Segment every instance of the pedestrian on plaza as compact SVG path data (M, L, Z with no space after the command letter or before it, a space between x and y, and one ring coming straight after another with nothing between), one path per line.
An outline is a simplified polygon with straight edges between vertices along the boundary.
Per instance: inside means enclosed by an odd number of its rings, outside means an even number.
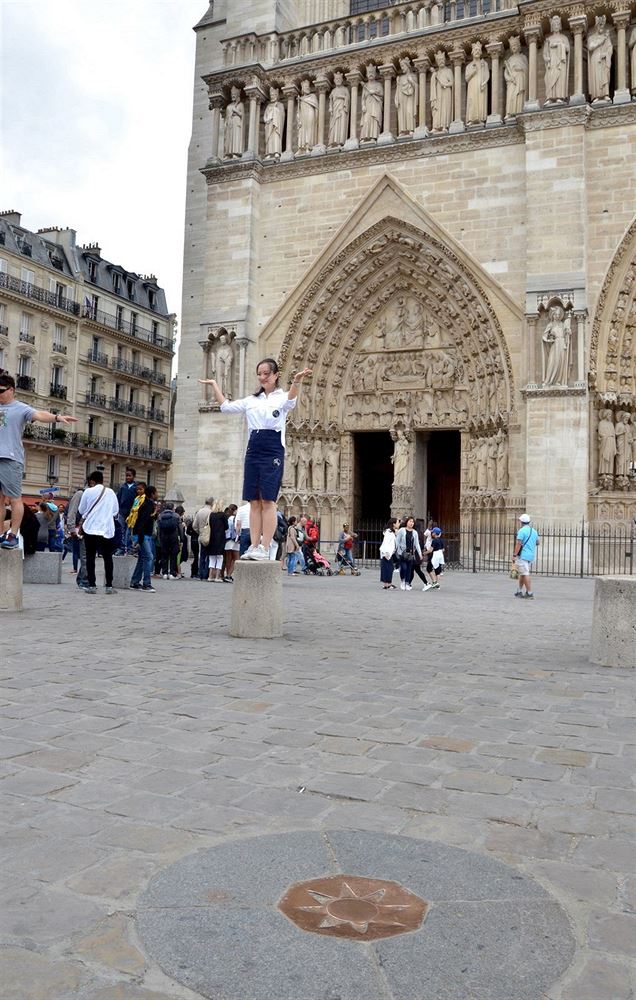
M221 573L225 551L226 533L228 526L228 517L225 511L225 504L221 501L216 501L209 516L210 538L208 546L209 560L209 582L221 582Z
M230 504L225 511L228 518L228 526L226 533L225 551L222 570L222 578L224 582L233 582L233 571L234 565L240 554L240 543L237 534L236 525L237 511L238 509L236 504Z
M21 498L25 459L22 438L25 425L30 422L59 423L67 424L77 422L77 418L36 409L15 399L15 379L7 372L0 372L0 494L6 498L11 508L11 523L8 531L2 533L0 540L0 547L6 549L16 548L19 544L17 536L19 532L24 512L24 504Z
M396 589L392 581L395 566L396 550L396 535L399 525L399 519L391 518L385 527L382 542L380 548L380 555L381 559L380 568L380 579L384 590Z
M538 533L531 525L531 517L525 512L518 519L522 525L517 534L515 547L512 561L519 573L518 588L515 593L515 597L533 599L532 583L530 574L531 566L535 559L537 546L541 543Z
M306 526L307 518L303 515L296 521L296 534L299 547L297 553L296 565L300 573L306 573L306 566L304 550L304 545L306 541Z
M122 541L115 554L122 555L130 551L132 547L132 534L126 522L137 495L136 486L136 470L131 467L126 467L125 474L125 480L120 486L117 492L120 514L118 518L122 533Z
M157 519L157 526L161 555L161 575L163 579L176 580L179 575L177 562L181 543L180 534L181 520L174 509L174 503L164 501L163 508Z
M249 501L239 507L236 514L235 526L239 542L239 556L242 556L250 548L251 541L249 525L250 507Z
M279 388L280 371L274 358L265 358L255 367L260 388L251 396L232 401L228 400L214 379L198 380L204 384L210 384L223 413L245 413L249 434L249 438L244 467L243 500L250 501L250 525L251 545L241 558L257 560L268 560L270 547L276 527L276 504L284 472L285 444L285 426L287 415L296 405L296 398L303 379L312 373L308 368L295 373L288 393Z
M419 568L422 557L422 553L419 538L414 528L415 520L413 516L408 516L403 521L396 535L396 552L399 562L401 585L400 590L411 590L413 577L417 566L418 575L423 576Z
M296 524L298 519L294 516L291 516L288 521L288 525L287 534L285 542L285 548L287 560L287 572L288 576L293 576L297 560L299 549Z
M444 543L442 537L442 532L440 526L436 526L431 529L431 536L426 551L427 559L426 570L429 575L431 582L426 584L422 590L439 589L440 585L439 580L444 570Z
M178 574L181 579L186 579L183 570L188 561L189 555L187 524L184 507L181 505L175 506L175 512L178 516L180 520L179 536L180 540L180 547L177 564L178 568Z
M350 531L349 523L344 523L338 538L337 557L339 564L339 574L344 574L346 566L350 569L352 575L360 575L355 565L353 554L353 546L357 535Z
M79 508L79 504L85 488L84 486L80 486L74 492L69 503L67 514L67 527L71 534L71 540L73 555L73 564L75 569L76 552L78 561L77 566L76 583L81 588L87 586L86 563L86 552L84 539L78 529L80 521Z
M136 484L137 494L127 521L132 533L133 542L138 545L137 563L131 578L130 589L152 593L156 592L152 585L152 576L154 565L154 550L152 544L152 538L155 521L156 496L157 492L154 486L148 486L144 481Z
M36 547L36 551L43 552L49 548L49 542L51 527L53 516L46 502L42 501L38 504L38 509L35 516L38 522L38 531Z
M93 595L97 593L96 582L96 558L98 551L102 555L105 577L105 594L114 594L113 581L113 555L114 521L119 511L116 495L113 490L103 484L103 474L99 469L87 475L87 488L83 493L77 509L81 519L79 529L83 536L86 550L86 564L87 586L83 589L86 594Z
M209 566L209 551L208 547L210 539L210 528L209 519L215 502L214 497L210 496L206 500L204 504L196 513L193 519L192 526L193 538L196 534L199 546L198 578L202 581L208 580Z

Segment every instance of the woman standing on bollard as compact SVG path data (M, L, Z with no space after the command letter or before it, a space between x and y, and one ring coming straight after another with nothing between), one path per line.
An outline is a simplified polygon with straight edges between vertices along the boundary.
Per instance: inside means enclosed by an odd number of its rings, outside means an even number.
M268 560L270 547L276 526L276 504L284 472L285 440L285 426L287 415L296 405L296 398L304 377L312 374L309 368L295 373L289 391L285 392L279 387L280 371L274 358L265 358L255 368L260 388L253 395L238 400L228 401L215 379L199 379L200 384L210 384L223 413L245 413L249 432L249 438L244 467L243 499L250 502L250 546L241 558L256 560Z

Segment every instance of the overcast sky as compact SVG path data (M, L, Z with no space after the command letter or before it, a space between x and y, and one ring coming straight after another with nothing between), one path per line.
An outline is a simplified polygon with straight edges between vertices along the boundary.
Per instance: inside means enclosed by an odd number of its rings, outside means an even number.
M22 224L31 230L54 225L76 229L78 243L98 242L105 258L141 274L154 273L166 291L169 310L180 314L183 226L187 149L190 138L195 37L192 27L208 9L207 0L0 0L0 51L2 87L0 210L13 209L22 213Z

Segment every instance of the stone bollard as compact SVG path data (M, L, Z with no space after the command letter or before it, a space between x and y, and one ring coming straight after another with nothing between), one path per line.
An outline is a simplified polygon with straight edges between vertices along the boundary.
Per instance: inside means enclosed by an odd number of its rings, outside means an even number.
M592 628L592 640L590 658L592 662L611 667L636 668L636 577L624 576L607 576L597 578L595 582Z
M128 589L130 584L133 573L137 563L137 557L131 555L113 556L113 585L115 589Z
M21 549L0 550L0 611L23 611L23 561Z
M42 551L25 556L23 567L23 583L28 584L61 584L62 578L62 552Z
M235 563L233 571L234 582L232 592L232 604L230 634L235 637L268 639L283 636L282 591L282 575L280 562L272 561L257 562L246 560L240 560Z

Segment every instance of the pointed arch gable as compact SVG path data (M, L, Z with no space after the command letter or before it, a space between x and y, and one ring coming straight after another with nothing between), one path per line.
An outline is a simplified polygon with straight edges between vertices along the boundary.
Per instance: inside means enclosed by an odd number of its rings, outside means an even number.
M610 263L604 280L594 316L590 345L589 378L590 387L602 392L611 392L619 394L632 394L636 387L636 217L625 233Z

